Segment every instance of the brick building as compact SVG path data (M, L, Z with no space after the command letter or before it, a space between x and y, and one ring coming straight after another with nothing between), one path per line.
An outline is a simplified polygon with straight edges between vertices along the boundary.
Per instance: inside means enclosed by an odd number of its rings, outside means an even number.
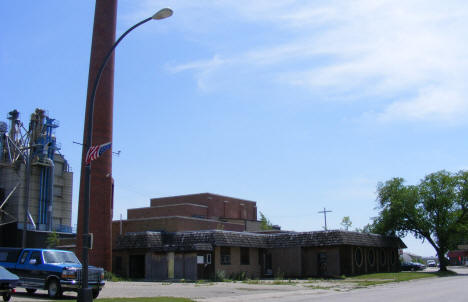
M246 231L260 231L260 223L257 219L257 211L256 202L209 193L194 194L159 198L153 198L150 202L150 207L136 208L127 210L127 220L113 221L112 228L113 247L118 236L129 232L156 231L176 232L180 231L211 230L217 229L235 231L241 232Z
M121 276L151 280L182 279L194 280L201 279L213 279L220 271L226 276L237 276L241 274L251 278L257 278L278 275L286 277L304 277L352 275L373 272L391 272L399 270L398 249L406 247L400 239L346 231L296 232L286 232L262 233L257 218L256 202L208 193L195 194L151 199L150 207L128 209L126 220L114 221L112 227L113 248L112 267L113 272Z
M399 270L398 249L406 247L400 239L371 234L344 231L288 232L269 234L216 230L206 231L180 232L171 233L161 232L146 232L128 233L119 237L113 250L113 271L122 276L152 280L181 279L195 280L200 279L214 279L217 273L221 272L227 277L234 277L243 274L251 279L272 276L280 276L288 278L323 277L361 274L375 272L394 272Z

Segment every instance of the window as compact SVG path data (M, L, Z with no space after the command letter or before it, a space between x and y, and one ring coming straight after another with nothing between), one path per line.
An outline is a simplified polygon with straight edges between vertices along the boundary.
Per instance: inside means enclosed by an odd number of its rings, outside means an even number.
M8 252L0 252L0 261L3 262L7 261L8 256Z
M24 264L28 255L29 255L29 252L24 252L22 255L21 259L20 260L20 264Z
M241 260L241 265L249 265L250 263L250 252L248 247L242 247L240 248Z
M356 247L355 256L355 262L358 267L361 267L362 266L363 258L362 251L360 247L358 247L357 249Z
M230 265L231 263L231 254L230 247L221 247L221 264L224 265Z
M203 264L205 263L204 256L202 255L198 255L197 258L197 264Z
M33 251L30 258L30 262L32 260L36 260L35 263L36 264L42 264L41 255L42 254L38 251Z
M58 263L62 264L63 263L80 264L79 260L78 259L75 255L75 254L71 252L59 251L44 251L44 257L45 263Z

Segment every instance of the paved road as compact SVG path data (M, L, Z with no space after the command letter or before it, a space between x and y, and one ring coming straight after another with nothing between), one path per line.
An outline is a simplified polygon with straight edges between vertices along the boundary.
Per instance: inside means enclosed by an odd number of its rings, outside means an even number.
M461 274L453 277L423 279L406 282L387 284L358 289L353 289L347 282L326 281L315 283L304 282L294 285L256 285L241 283L208 283L204 284L184 283L138 282L108 282L101 293L100 297L112 298L117 297L141 297L168 296L187 297L202 302L266 301L273 302L300 302L304 301L351 302L364 302L369 301L388 302L401 301L408 302L431 301L464 302L468 301L468 268L451 268ZM11 301L49 301L43 290L32 296L27 295L23 289L18 289L18 293L14 295ZM65 298L71 301L76 299L76 294L67 292Z
M197 301L210 302L258 301L304 302L314 301L341 302L393 302L397 301L408 302L446 301L449 302L464 302L468 301L468 295L467 276L461 277L433 278L400 283L395 283L354 290L347 292L302 290L291 292L267 293L256 294L225 297L219 297L203 299Z

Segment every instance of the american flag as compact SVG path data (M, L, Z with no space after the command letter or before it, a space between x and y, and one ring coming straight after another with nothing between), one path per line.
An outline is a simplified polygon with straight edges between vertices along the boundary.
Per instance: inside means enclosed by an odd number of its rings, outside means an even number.
M89 165L90 164L92 160L94 160L99 157L106 151L110 149L112 144L113 143L109 142L107 143L95 146L91 146L88 150L85 161L85 165Z

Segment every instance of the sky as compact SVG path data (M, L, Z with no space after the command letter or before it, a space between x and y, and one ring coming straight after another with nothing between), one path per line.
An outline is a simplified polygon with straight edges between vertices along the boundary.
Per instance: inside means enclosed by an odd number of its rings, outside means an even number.
M410 184L416 184L426 175L443 169L453 172L468 168L467 148L468 71L468 3L464 1L402 0L306 1L284 0L273 1L217 0L119 0L116 35L164 7L171 7L175 14L168 19L149 22L132 32L116 49L115 74L113 151L121 151L120 156L113 156L113 175L115 182L114 219L126 218L126 209L149 206L150 198L207 192L256 201L259 211L284 230L310 231L323 229L323 208L333 211L327 214L328 229L339 229L342 218L349 215L353 228L361 228L378 215L376 196L377 183L401 176ZM23 0L0 2L0 121L6 121L8 111L17 109L25 123L36 108L41 108L61 123L55 135L74 173L73 220L76 225L81 147L72 141L82 141L94 7L94 1ZM425 256L435 256L435 250L425 242L407 236L404 240L410 252Z

